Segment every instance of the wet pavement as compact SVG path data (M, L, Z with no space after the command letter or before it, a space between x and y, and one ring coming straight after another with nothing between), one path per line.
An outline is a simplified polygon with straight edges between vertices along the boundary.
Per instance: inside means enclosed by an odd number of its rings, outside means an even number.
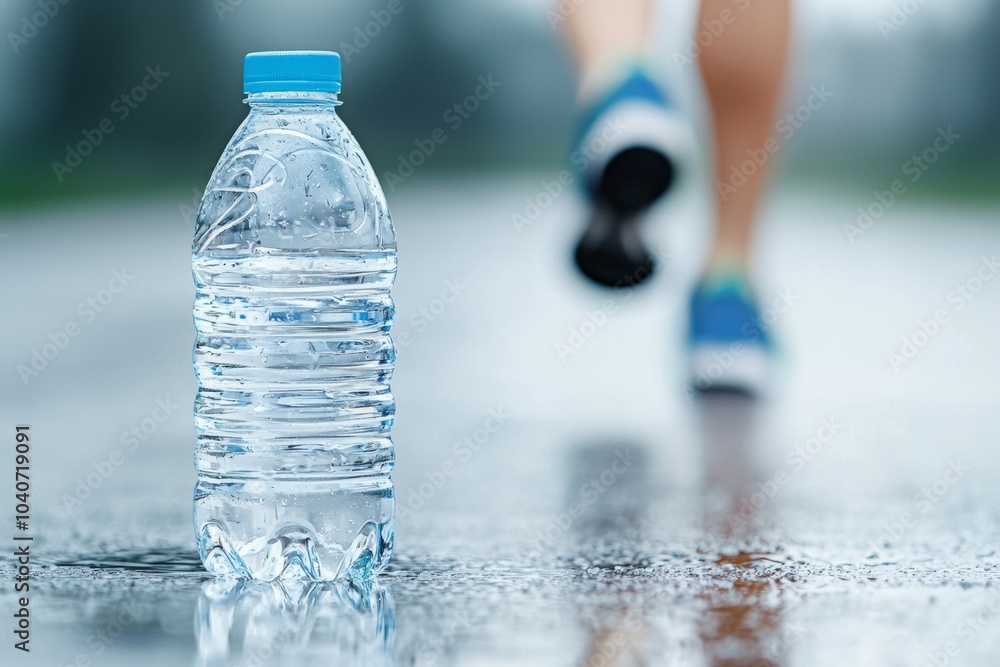
M569 195L534 210L546 175L423 186L389 194L401 245L397 303L397 542L390 570L372 587L236 584L213 581L199 568L190 521L193 447L189 248L191 227L179 207L191 198L21 214L0 243L0 276L10 314L3 323L0 420L11 443L15 423L32 426L31 654L13 650L13 584L0 588L3 665L617 665L997 665L1000 652L998 436L1000 281L991 282L1000 236L995 210L902 201L859 236L844 232L865 202L828 194L780 195L769 208L760 240L760 296L781 348L773 391L758 401L731 394L699 398L686 389L682 361L684 298L705 243L704 204L688 192L659 210L653 236L664 266L648 287L615 295L578 281L567 252L581 209ZM38 373L23 380L17 368L72 323L76 331ZM0 568L11 583L14 547L4 548ZM0 504L0 526L14 526L13 501ZM3 473L2 498L14 497L11 476Z

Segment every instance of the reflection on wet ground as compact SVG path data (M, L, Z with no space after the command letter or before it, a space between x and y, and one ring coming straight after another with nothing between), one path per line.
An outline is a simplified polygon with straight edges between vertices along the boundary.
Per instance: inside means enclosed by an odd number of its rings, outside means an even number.
M680 339L686 276L694 275L697 256L678 252L648 288L623 299L598 332L564 359L553 350L610 295L584 287L569 268L570 227L540 223L518 235L508 218L538 180L417 189L393 204L402 246L397 300L399 334L408 333L395 376L398 522L394 560L377 585L250 585L214 581L202 571L192 544L193 432L189 412L164 421L116 471L82 495L79 484L161 398L188 405L193 392L190 370L189 229L172 221L176 203L97 212L87 224L67 224L56 212L23 227L0 269L25 275L46 260L80 277L72 285L46 272L7 305L16 313L44 301L58 314L71 311L112 268L135 264L136 283L26 389L15 375L0 377L8 423L31 423L38 444L33 465L32 652L11 664L103 667L177 665L493 665L617 667L673 665L817 667L851 665L993 666L1000 663L999 449L996 445L999 289L986 288L898 375L883 363L903 334L942 304L949 285L976 271L981 248L1000 246L1000 230L987 215L949 211L946 217L900 206L895 211L925 225L917 236L882 227L859 248L841 243L839 220L854 209L839 202L783 202L775 208L767 289L792 287L798 299L776 332L792 362L766 401L735 395L686 396L682 393ZM463 294L432 322L410 316L438 296L444 281L458 281ZM57 326L43 321L37 329L3 330L7 348L28 351ZM84 257L71 249L88 243L97 228L108 241ZM14 607L14 591L0 587L0 615ZM575 214L568 199L552 209L553 219ZM45 242L57 224L67 251ZM13 560L4 550L0 575L9 580ZM421 234L408 229L407 219L427 223ZM478 227L457 212L477 210ZM668 247L694 247L678 234ZM137 227L139 217L163 223ZM907 261L892 258L905 245Z
M391 664L395 630L395 618L391 594L382 585L323 584L296 582L266 584L258 583L211 581L203 584L196 609L195 628L199 659L197 664L205 666L255 661L262 664L271 660L294 657L296 664L329 664L379 667Z
M714 561L722 570L732 572L732 588L726 592L714 591L704 594L705 612L699 623L698 633L709 665L723 666L752 664L761 667L780 664L784 648L796 637L794 628L786 625L780 589L782 579L757 570L758 565L765 563L781 566L784 561L777 555L737 551L718 555ZM705 462L704 494L714 502L705 504L704 529L725 542L751 542L766 505L745 501L754 498L760 473L756 468L759 454L756 450L758 402L751 396L723 392L704 395L698 405L702 438L701 444Z
M884 607L897 615L913 604L930 604L924 588L907 580L900 568L847 568L794 556L773 536L777 493L762 469L762 404L746 396L722 394L701 396L695 405L702 463L701 483L685 493L663 486L652 450L638 440L589 438L569 444L561 453L563 478L552 494L555 501L528 529L511 533L498 517L484 548L464 558L449 546L421 556L405 544L386 576L373 586L295 582L260 584L212 580L201 571L195 553L180 549L109 553L51 563L38 578L40 637L62 618L74 620L61 634L67 649L49 647L43 652L65 665L84 658L95 664L131 664L151 646L147 664L242 665L457 665L498 664L616 666L655 664L702 664L722 667L833 664L824 632L849 632L830 616L846 605L829 598L856 598L845 607L855 616L875 615ZM832 655L900 656L878 664L925 664L946 647L949 627L938 628L941 644L920 643L920 652L897 645L889 655L858 644L857 628ZM689 518L665 525L656 512L667 497ZM982 625L988 628L994 619L985 611L993 597L978 595ZM981 645L953 664L980 664Z

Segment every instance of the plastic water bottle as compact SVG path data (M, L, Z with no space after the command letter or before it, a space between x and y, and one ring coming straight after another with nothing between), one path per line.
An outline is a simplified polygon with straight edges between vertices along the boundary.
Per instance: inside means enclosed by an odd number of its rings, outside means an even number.
M389 292L396 273L395 236L383 192L363 151L336 113L341 85L340 56L331 52L267 52L246 55L243 85L251 111L225 150L212 175L199 210L191 254L196 291L194 364L199 386L194 410L197 433L194 516L198 550L207 569L220 576L268 580L289 578L370 580L389 561L394 537L393 445L390 436L395 407L389 384L396 356L389 332L395 310Z

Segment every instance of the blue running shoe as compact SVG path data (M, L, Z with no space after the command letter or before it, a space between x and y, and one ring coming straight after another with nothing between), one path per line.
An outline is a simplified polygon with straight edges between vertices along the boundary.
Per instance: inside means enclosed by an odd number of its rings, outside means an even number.
M610 91L586 112L570 158L571 167L581 172L580 184L593 205L593 215L575 253L576 263L585 276L602 285L613 287L630 287L648 279L654 270L653 258L640 237L638 226L644 212L663 197L675 181L677 155L690 152L693 135L665 94L641 68L635 67L618 87Z
M753 394L761 393L766 384L771 366L772 347L770 339L764 327L746 275L741 270L716 273L701 281L694 290L690 303L690 321L689 340L692 386L700 392L725 391Z

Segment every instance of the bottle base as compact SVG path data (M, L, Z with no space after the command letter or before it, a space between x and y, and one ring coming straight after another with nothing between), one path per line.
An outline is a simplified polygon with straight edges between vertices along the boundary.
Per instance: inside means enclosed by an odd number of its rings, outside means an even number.
M194 516L197 545L203 563L208 571L220 577L267 581L293 579L368 582L388 564L393 545L395 503L392 482L388 475L342 480L265 480L199 479L195 491Z

